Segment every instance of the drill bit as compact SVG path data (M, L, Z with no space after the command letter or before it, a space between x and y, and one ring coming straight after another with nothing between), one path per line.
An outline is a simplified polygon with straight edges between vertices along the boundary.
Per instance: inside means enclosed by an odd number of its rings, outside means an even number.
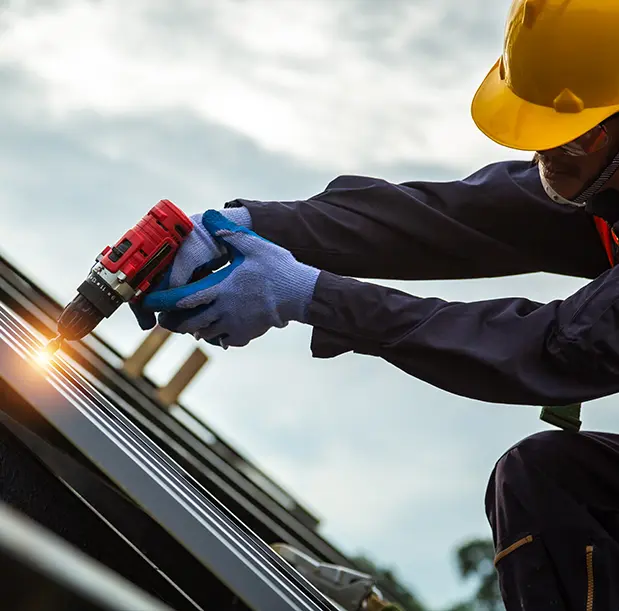
M63 335L59 334L47 343L46 350L47 352L53 355L59 348L60 350L64 340Z

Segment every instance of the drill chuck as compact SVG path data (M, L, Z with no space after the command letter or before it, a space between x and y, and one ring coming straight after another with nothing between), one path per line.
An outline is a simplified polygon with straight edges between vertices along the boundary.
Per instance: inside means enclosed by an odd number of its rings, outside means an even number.
M59 318L57 324L57 330L59 335L64 339L71 341L75 341L81 339L94 330L104 317L104 315L94 304L81 294L78 294L66 307Z
M72 341L76 341L84 337L94 330L105 316L87 299L79 293L65 308L61 314L57 322L57 335L47 345L46 349L50 354L54 354L62 345L65 340Z
M135 293L131 292L129 296L122 294L107 283L98 272L98 270L105 271L101 264L97 263L93 268L87 278L78 288L78 295L66 306L57 322L57 333L63 340L74 341L81 339L91 333L103 319L111 316L122 303Z

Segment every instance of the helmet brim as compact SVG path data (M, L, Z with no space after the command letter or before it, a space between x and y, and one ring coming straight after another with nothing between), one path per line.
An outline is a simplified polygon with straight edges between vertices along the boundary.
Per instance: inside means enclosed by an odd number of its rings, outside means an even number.
M578 113L560 113L552 108L531 103L518 97L507 85L505 80L500 78L499 59L487 75L474 96L471 108L471 114L476 125L483 133L498 144L517 150L530 151L540 151L552 149L567 143L582 135L615 113L619 112L619 105L585 109Z

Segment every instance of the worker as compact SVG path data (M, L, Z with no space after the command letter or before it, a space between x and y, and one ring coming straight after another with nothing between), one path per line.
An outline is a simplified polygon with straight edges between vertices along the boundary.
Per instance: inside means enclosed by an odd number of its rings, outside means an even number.
M379 357L411 375L452 393L493 403L558 406L596 399L619 392L619 267L615 267L619 213L619 49L619 2L615 0L513 0L508 14L503 51L474 96L471 115L480 130L499 145L531 153L532 159L493 163L460 180L445 182L408 181L400 184L366 176L338 176L321 193L300 201L259 201L239 199L192 217L197 229L181 248L168 277L133 310L144 329L158 324L223 347L244 346L269 330L296 321L312 327L311 350L315 358L330 358L349 352ZM496 549L495 565L506 610L546 610L619 609L619 434L556 430L531 435L510 448L496 463L487 490L486 507ZM543 303L517 297L466 303L419 297L366 280L415 280L496 277L543 271L587 279L589 283L566 299ZM231 263L200 280L194 273L212 268L225 256Z

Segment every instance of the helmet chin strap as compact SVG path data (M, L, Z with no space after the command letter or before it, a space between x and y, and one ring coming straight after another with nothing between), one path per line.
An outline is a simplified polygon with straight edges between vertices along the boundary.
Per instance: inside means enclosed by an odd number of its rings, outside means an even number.
M541 163L538 163L538 167L541 183L547 195L554 201L558 203L580 207L584 207L590 199L600 191L613 176L619 168L619 151L611 162L599 176L594 183L574 199L570 200L565 198L556 192L551 186L544 175Z

